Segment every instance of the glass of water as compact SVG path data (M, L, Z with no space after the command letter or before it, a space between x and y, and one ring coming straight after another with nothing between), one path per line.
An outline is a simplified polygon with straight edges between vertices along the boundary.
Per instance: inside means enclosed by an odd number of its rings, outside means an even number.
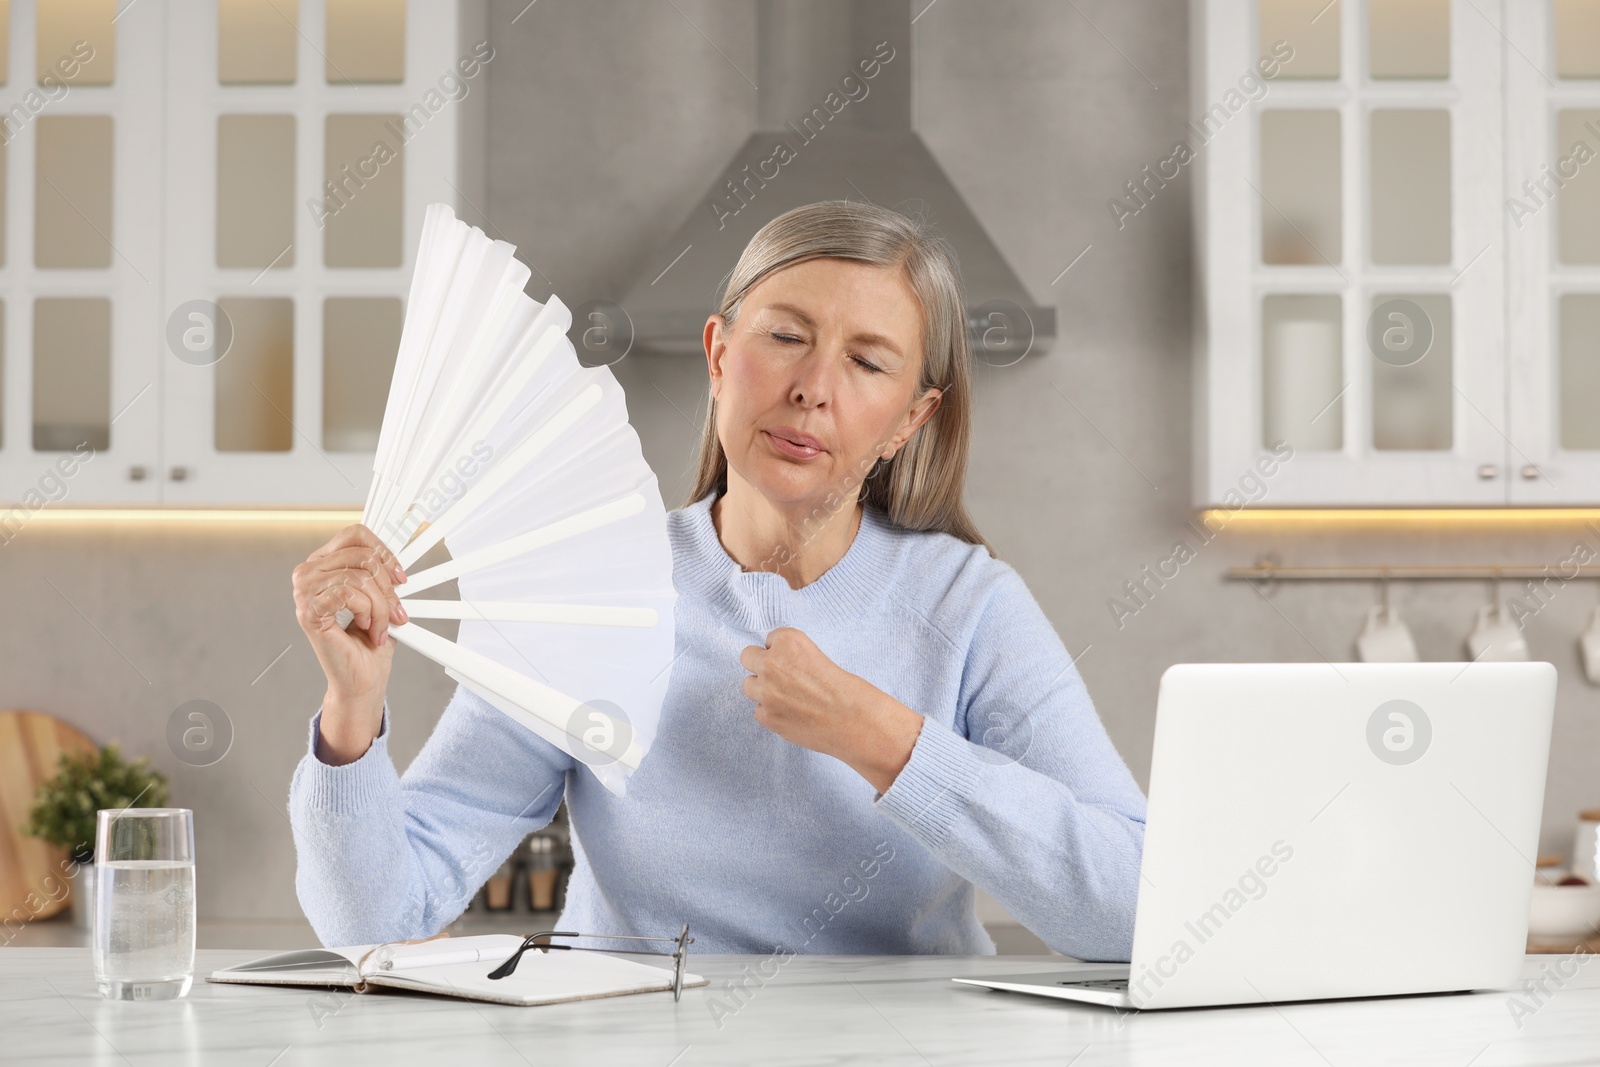
M94 905L93 958L95 975L101 994L110 1000L167 1000L185 996L191 987L194 960L196 915L192 810L173 808L130 808L99 810L96 845L97 881Z

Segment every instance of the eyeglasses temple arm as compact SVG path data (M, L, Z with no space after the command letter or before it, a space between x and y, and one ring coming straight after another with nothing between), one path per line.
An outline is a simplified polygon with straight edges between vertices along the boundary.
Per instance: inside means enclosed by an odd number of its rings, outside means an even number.
M571 946L534 945L539 938L563 937L579 937L577 933L556 931L544 931L527 936L516 952L487 976L490 980L498 980L510 976L514 971L523 954L531 947L538 947L542 949L557 948L567 948Z

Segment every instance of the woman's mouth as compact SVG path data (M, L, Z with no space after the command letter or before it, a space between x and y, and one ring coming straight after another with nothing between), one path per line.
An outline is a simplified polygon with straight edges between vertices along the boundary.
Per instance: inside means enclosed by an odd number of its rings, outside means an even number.
M825 451L815 438L796 432L793 439L786 435L789 431L775 431L767 430L763 432L774 447L782 454L788 457L798 459L811 459Z

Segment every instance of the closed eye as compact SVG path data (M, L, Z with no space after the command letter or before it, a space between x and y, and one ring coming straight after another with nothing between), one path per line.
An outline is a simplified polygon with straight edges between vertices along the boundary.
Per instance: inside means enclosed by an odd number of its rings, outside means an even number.
M770 338L785 344L798 344L803 343L803 339L796 336L777 333L772 331L768 331ZM852 360L870 372L875 373L883 373L884 369L858 356L852 355Z

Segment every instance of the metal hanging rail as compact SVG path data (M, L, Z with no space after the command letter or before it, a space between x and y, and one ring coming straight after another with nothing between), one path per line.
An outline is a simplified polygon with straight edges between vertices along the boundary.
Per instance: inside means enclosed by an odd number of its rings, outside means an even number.
M1230 567L1225 573L1226 578L1240 580L1337 581L1431 580L1463 580L1532 579L1549 578L1561 581L1600 579L1600 566L1563 567L1560 563L1537 565L1404 565L1285 566L1265 562L1254 565Z

